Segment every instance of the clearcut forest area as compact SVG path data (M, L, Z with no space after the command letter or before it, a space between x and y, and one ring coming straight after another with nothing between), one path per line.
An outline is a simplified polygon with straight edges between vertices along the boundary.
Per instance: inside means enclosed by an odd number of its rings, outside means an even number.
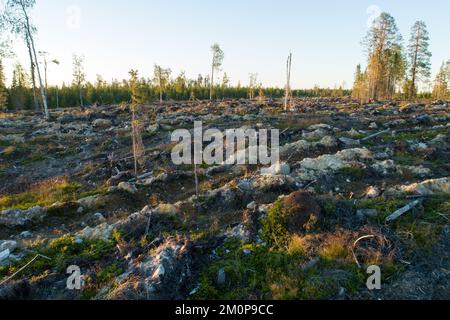
M437 74L431 74L431 38L424 21L417 21L402 41L394 17L384 11L374 19L362 44L366 52L364 65L358 65L353 85L332 88L294 89L292 81L297 75L295 51L279 62L285 86L263 86L256 73L251 73L247 85L235 84L227 77L223 63L227 58L225 48L215 43L208 53L210 74L191 79L184 72L177 76L170 69L155 65L151 77L132 69L123 81L88 80L87 56L75 55L70 63L74 80L69 84L48 84L52 68L61 63L41 48L38 23L31 18L40 1L7 0L0 14L0 233L0 300L185 300L450 300L450 121L450 61L445 61ZM172 138L175 131L195 136L194 124L202 122L201 132L242 129L260 133L266 130L279 130L279 161L270 165L227 163L174 163L173 152L179 141ZM79 289L69 289L70 265L80 269ZM380 289L369 286L370 266L380 267ZM18 42L30 51L19 61L15 49ZM13 75L6 74L5 64L12 64ZM235 149L253 152L247 144ZM187 151L195 154L195 141Z

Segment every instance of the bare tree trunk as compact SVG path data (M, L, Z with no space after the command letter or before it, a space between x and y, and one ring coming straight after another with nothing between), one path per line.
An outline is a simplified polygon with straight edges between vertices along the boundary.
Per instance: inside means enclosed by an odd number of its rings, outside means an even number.
M160 104L164 103L163 102L163 95L162 82L162 78L161 80L162 75L161 74L162 70L158 70L160 71L159 74L159 79L160 95Z
M38 74L38 78L40 83L40 90L46 119L49 119L49 114L47 102L47 98L45 93L42 79L39 66L36 52L33 38L31 33L29 19L24 5L22 2L22 9L24 13L26 20L26 30L31 44L32 52L33 50L34 59L36 62L36 69Z
M199 183L197 169L197 165L194 159L194 171L195 181L196 195L198 198L199 194Z
M56 87L56 103L58 110L59 108L59 89L57 85Z
M138 172L137 151L137 149L136 133L135 122L135 112L133 106L132 115L132 127L133 151L134 163L135 175L137 178Z
M411 99L414 97L415 85L416 81L417 65L418 53L419 47L419 43L420 33L416 34L416 42L414 55L412 67L412 78L410 86L409 95L409 99Z
M211 75L210 88L210 101L212 101L213 92L214 78L214 61L213 63Z
M285 104L285 111L289 110L288 109L288 103L290 100L290 85L291 69L292 57L292 53L290 53L288 57L287 64L287 81L286 85Z
M79 86L79 90L80 102L80 106L83 107L84 107L84 104L82 92L82 87L80 82Z
M40 108L39 103L37 96L36 88L35 69L35 65L31 49L31 46L28 35L26 32L26 43L29 55L30 61L30 70L32 83L33 89L33 98L35 110L37 112L39 112Z

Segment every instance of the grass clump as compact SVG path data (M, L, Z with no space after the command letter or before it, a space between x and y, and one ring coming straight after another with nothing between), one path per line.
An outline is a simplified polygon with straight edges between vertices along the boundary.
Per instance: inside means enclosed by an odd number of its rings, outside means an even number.
M37 258L29 267L22 271L22 276L38 276L48 271L55 271L64 274L67 267L71 265L77 265L81 267L86 266L104 259L110 259L115 250L115 241L111 240L85 240L79 243L73 236L65 236L54 240L44 247L38 247L32 248L33 252L29 254L18 263L5 267L0 267L0 276L5 277L11 275L23 266L27 262L34 258L36 254L40 254L51 259Z
M103 193L105 189L98 189L87 192L82 192L82 186L79 184L70 182L65 178L60 179L43 181L32 186L28 191L18 194L7 195L0 197L0 210L15 209L19 209L26 210L35 206L48 207L57 202L72 202L87 196L95 195Z
M205 268L201 274L200 283L200 288L193 298L198 299L229 299L233 300L246 299L271 299L278 300L301 299L330 299L337 295L340 287L344 287L349 291L354 291L363 284L364 274L355 265L344 260L326 261L321 259L317 264L307 268L302 267L310 259L305 255L306 249L303 239L299 236L293 236L289 243L288 250L266 247L254 244L243 245L236 241L227 243L222 251L218 251L220 259L213 262ZM216 281L219 270L223 270L226 275L225 283L219 285ZM251 249L251 254L244 254L243 249Z
M308 192L299 191L295 192L284 198L277 200L269 210L267 216L262 222L263 237L269 244L279 248L285 248L287 245L292 235L304 233L313 230L318 223L321 217L321 209L312 194Z

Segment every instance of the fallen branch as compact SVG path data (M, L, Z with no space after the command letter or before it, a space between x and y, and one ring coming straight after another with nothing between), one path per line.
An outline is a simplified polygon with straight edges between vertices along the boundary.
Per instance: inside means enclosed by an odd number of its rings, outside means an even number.
M392 221L398 218L402 215L415 207L423 201L421 200L416 200L396 211L394 213L387 217L385 221L388 222Z
M0 286L4 285L4 284L12 279L18 274L21 272L31 264L38 258L40 257L49 260L51 260L51 258L45 256L40 254L37 254L35 257L26 264L13 274L12 275L1 282L0 281Z
M359 241L366 239L373 238L376 236L374 235L367 235L359 238L355 241L352 248L351 249L354 259L359 269L361 266L354 251L355 248Z
M390 132L390 129L386 129L386 130L381 131L374 134L372 134L366 137L361 139L360 141L363 142L374 138L380 135Z

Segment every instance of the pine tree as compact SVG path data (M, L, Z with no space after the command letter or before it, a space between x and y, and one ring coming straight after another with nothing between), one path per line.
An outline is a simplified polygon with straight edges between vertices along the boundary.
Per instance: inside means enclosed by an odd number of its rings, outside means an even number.
M13 71L13 76L10 94L11 107L18 110L26 108L27 102L28 80L28 76L25 71L23 67L20 63L15 63Z
M365 102L366 102L367 96L367 92L366 77L365 73L362 72L361 65L359 64L358 63L355 74L355 79L353 87L352 94L353 98L358 99L361 104Z
M403 53L403 48L398 43L391 48L386 50L385 54L386 60L384 66L384 72L385 70L384 79L384 83L383 96L392 99L396 92L397 86L400 81L404 80L405 76L406 68L406 60Z
M5 83L5 78L3 66L1 58L0 60L0 111L4 111L8 108L7 107L8 96Z
M157 87L159 92L159 99L161 104L163 101L163 95L165 88L167 85L169 81L170 77L172 71L169 68L165 69L158 65L154 65L154 78L153 80Z
M132 128L133 155L134 161L135 175L138 176L138 165L143 165L144 161L144 147L141 134L143 128L143 123L138 115L141 111L141 107L145 102L145 95L142 84L138 78L138 72L132 69L129 73L130 77L129 84L130 93L131 97L131 106L130 106L132 114L131 124Z
M384 11L378 18L374 20L372 27L369 30L364 42L365 47L368 54L368 66L367 70L368 84L368 97L375 100L381 98L385 95L386 81L386 68L390 53L394 48L398 46L401 40L401 36L398 31L394 18Z
M430 72L431 66L430 59L432 55L429 50L429 37L426 25L423 21L417 21L412 28L408 48L408 53L410 69L409 74L411 81L409 91L409 98L411 99L415 96L417 89L416 89L418 80L425 80L430 77Z
M433 98L438 99L444 99L448 97L449 97L450 91L449 93L450 71L450 60L445 63L443 63L437 75L434 83L433 94Z

